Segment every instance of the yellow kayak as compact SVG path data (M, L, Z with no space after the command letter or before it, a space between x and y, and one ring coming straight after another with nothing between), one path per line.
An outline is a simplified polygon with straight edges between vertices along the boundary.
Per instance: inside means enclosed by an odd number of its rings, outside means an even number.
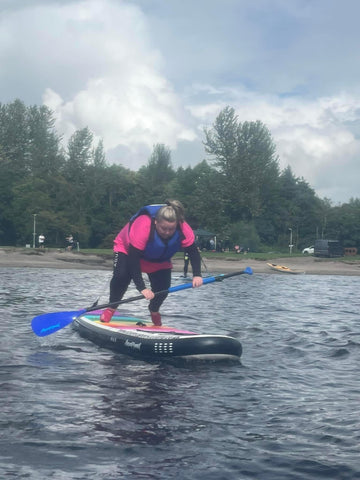
M288 267L271 263L267 263L267 264L271 269L277 271L277 272L286 273L295 274L304 273L302 272L296 271L291 269Z

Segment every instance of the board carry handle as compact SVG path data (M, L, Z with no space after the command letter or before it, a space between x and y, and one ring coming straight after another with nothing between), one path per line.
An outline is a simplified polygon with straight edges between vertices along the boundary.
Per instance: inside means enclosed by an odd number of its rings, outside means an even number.
M87 312L98 310L143 299L146 298L142 295L137 295L139 296L130 297L126 299L101 305L96 305L80 310L48 313L37 316L32 319L31 328L36 335L41 337L50 335L72 323L76 318ZM250 267L246 267L245 270L208 277L206 277L202 280L204 285L222 280L227 278L244 274L249 274L250 276L253 272ZM173 293L182 290L192 288L192 282L186 283L171 287L169 289L156 292L155 295L167 293Z

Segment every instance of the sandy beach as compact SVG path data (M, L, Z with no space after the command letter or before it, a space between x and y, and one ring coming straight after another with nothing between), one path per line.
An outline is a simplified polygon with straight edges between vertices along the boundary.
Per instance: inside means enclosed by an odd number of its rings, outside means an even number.
M112 259L107 256L84 254L80 252L48 251L42 251L38 249L20 249L0 248L0 267L54 268L61 269L112 270ZM360 263L345 257L341 261L337 260L318 258L310 256L292 257L271 259L267 262L279 265L283 265L298 273L326 275L360 275ZM254 273L262 273L280 275L287 273L279 273L271 269L264 260L254 260L242 255L237 259L214 259L203 254L203 259L209 273L227 273L244 269L248 266L252 268ZM175 271L181 272L183 268L183 262L181 258L175 258L173 262Z

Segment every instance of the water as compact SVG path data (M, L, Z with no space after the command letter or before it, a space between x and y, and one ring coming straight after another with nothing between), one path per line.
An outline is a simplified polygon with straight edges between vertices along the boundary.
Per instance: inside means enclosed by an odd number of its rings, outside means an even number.
M359 445L360 441L359 401L360 397L359 362L360 358L359 297L360 277L328 276L245 275L197 289L178 292L169 296L163 308L166 323L200 331L232 335L240 339L243 346L242 362L230 364L145 362L102 349L82 338L69 326L49 337L39 338L31 332L30 323L33 316L46 312L77 309L91 305L100 293L106 293L110 273L102 271L0 268L2 283L0 288L1 332L0 365L0 478L101 480L124 479L248 479L255 480L360 479ZM147 315L146 300L127 304L127 309L138 315Z

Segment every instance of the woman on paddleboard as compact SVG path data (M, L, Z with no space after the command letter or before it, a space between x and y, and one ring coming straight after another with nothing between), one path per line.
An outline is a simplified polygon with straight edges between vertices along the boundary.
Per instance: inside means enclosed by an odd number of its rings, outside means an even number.
M100 320L106 323L110 321L116 309L116 302L121 300L132 279L138 291L149 301L149 309L153 325L161 326L161 316L159 312L160 307L167 296L167 292L157 295L153 293L169 289L171 282L171 271L172 267L171 258L177 251L184 249L188 252L193 272L192 287L200 287L203 282L201 275L201 258L195 242L194 232L184 218L184 209L181 203L175 199L163 205L150 205L142 207L130 220L128 224L119 232L114 241L114 263L113 276L110 283L110 303L114 303L114 308L108 308L102 313ZM142 272L147 274L152 289L146 288L142 275Z

